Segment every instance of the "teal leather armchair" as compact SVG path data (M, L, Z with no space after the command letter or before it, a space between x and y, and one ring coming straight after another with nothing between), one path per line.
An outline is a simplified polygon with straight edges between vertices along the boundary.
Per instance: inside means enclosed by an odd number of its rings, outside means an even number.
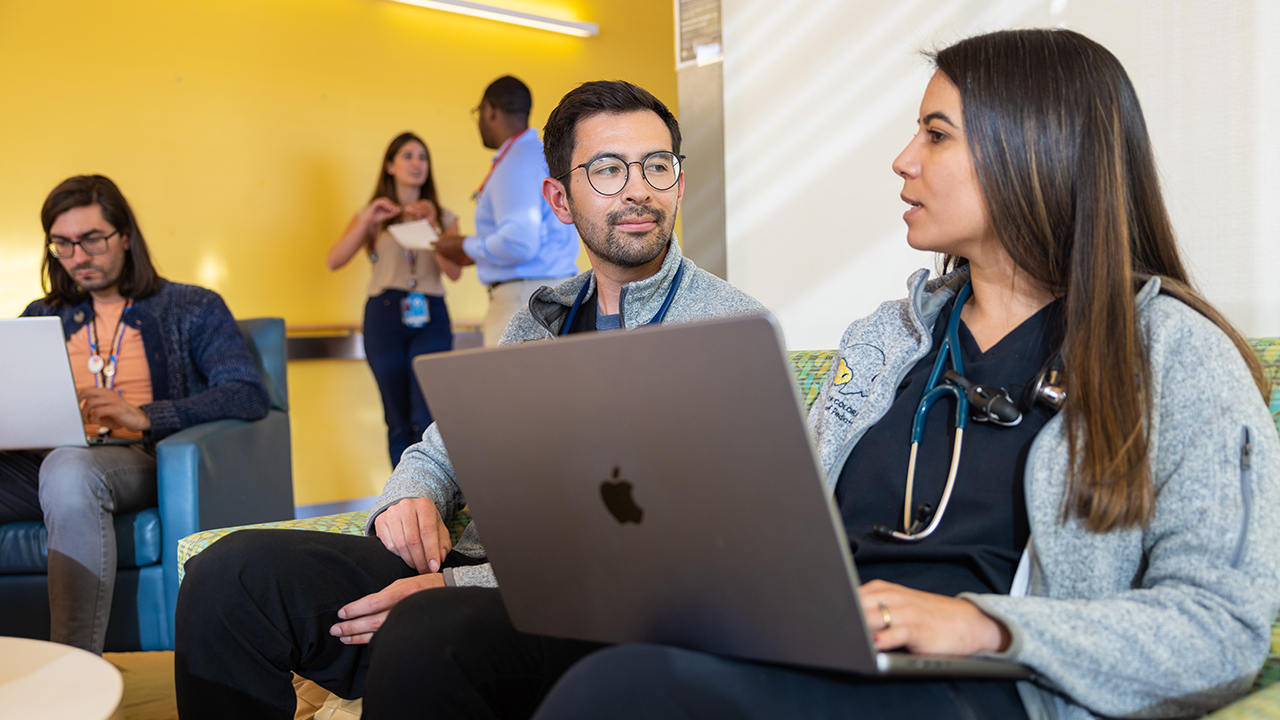
M287 395L285 326L281 318L244 319L238 323L258 366L271 403L268 416L254 422L226 419L193 426L157 442L158 506L114 517L117 544L118 570L105 646L106 651L164 650L173 648L175 607L178 589L177 548L179 539L205 529L289 519L293 518L290 436ZM0 634L43 639L49 638L46 531L42 522L0 524Z

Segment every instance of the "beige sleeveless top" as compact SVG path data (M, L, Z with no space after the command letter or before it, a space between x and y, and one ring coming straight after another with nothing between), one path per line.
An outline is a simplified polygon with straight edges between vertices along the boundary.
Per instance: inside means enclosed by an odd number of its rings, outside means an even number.
M441 297L445 296L445 288L434 254L429 251L406 251L387 230L383 229L377 236L374 246L376 258L372 265L372 273L368 290L368 297L375 297L390 289L394 289ZM457 221L457 216L447 209L441 209L442 228L447 228Z

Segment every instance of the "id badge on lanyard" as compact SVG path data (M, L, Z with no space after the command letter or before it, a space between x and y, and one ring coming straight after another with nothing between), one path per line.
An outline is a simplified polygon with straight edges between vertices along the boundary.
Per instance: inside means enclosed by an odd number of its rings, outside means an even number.
M412 328L421 328L430 322L429 307L424 293L410 293L401 300L402 320L403 324Z
M430 322L429 307L425 295L419 292L413 292L418 282L414 276L416 272L416 252L405 250L405 257L409 270L410 276L407 283L409 294L401 300L402 321L405 326L412 328L422 328Z

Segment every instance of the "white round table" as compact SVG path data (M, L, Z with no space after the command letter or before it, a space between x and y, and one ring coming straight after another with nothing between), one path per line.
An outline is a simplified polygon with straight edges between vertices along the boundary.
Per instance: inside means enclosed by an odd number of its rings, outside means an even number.
M122 676L117 668L101 657L80 649L44 641L0 636L0 718L102 720L124 717L120 707L123 688Z

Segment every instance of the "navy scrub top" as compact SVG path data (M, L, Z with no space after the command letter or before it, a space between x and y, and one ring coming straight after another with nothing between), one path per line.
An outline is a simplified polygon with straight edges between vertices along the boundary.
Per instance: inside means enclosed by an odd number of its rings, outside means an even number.
M1030 532L1026 513L1023 477L1030 444L1054 413L1042 404L1028 405L1029 390L1058 344L1059 302L1053 302L1021 324L983 354L963 321L958 328L960 351L969 381L1006 389L1024 414L1021 423L1011 428L970 420L966 431L958 473L950 503L935 533L914 544L875 536L871 529L879 523L901 531L912 423L938 353L955 300L945 305L934 325L932 350L901 380L896 397L887 414L862 437L842 469L834 492L861 581L880 579L925 591L952 596L964 592L1007 594ZM955 401L949 398L937 402L930 411L918 455L911 515L922 502L938 507L953 454Z

